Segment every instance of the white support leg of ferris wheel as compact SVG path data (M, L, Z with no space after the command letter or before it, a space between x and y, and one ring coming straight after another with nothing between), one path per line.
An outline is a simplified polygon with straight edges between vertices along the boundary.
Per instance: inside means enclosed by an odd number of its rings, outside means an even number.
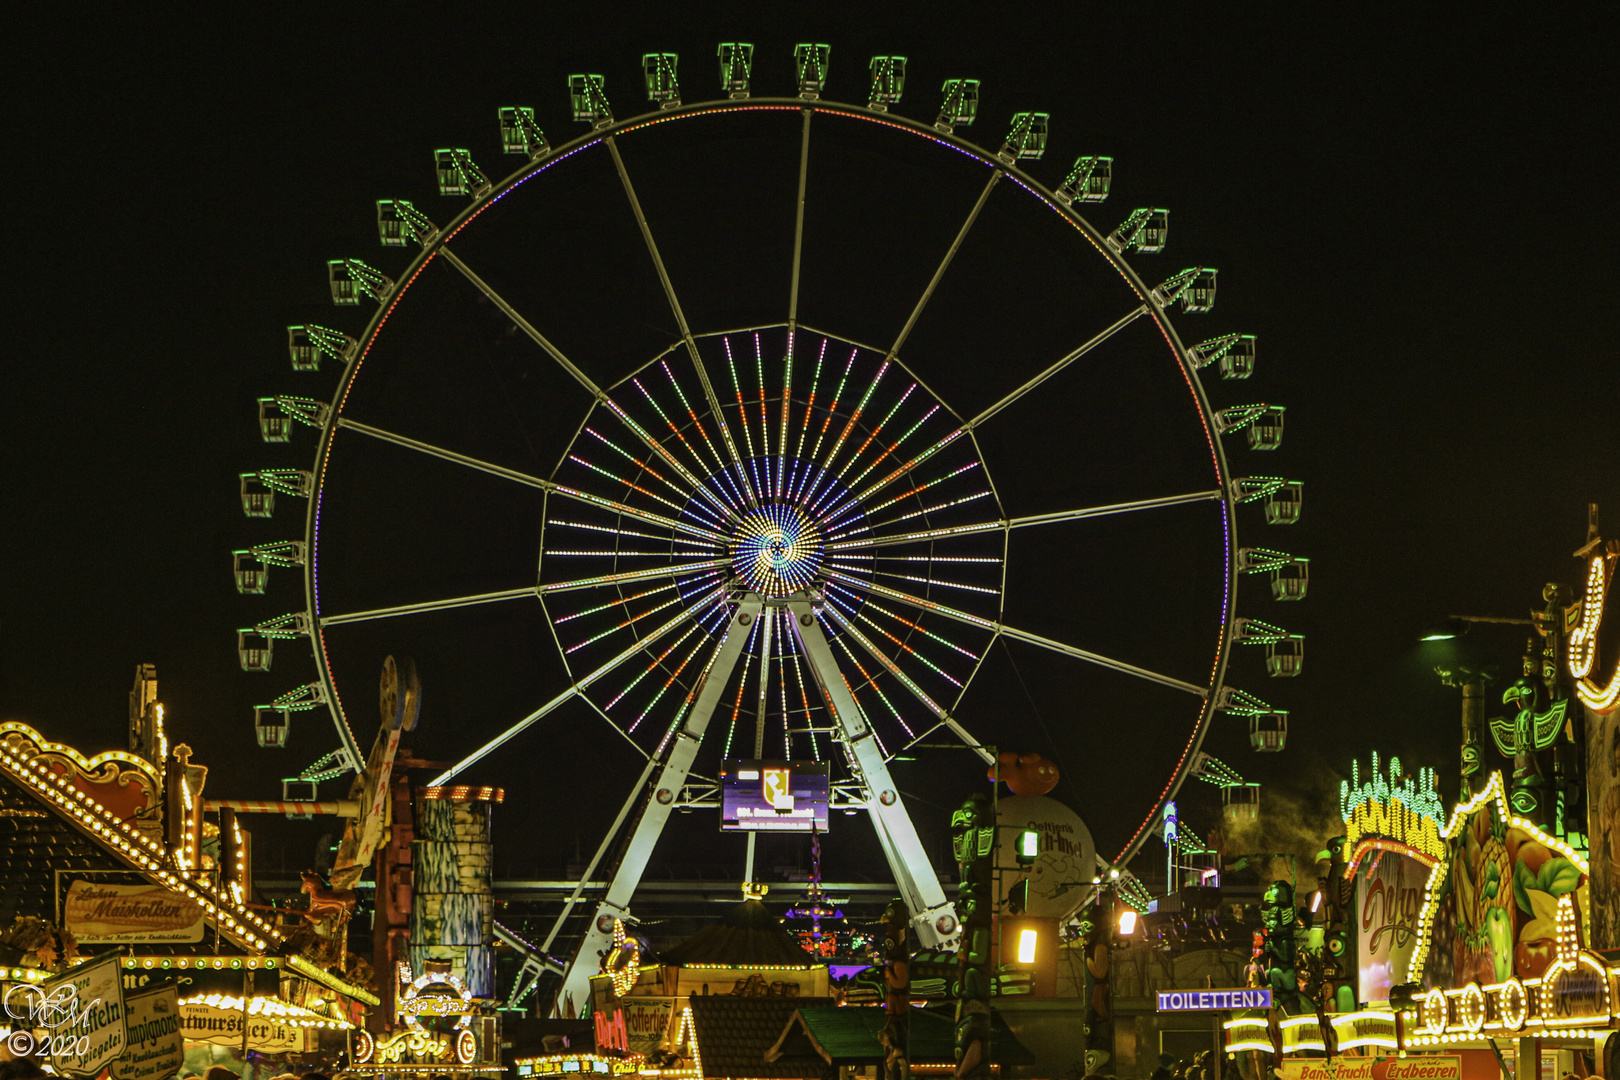
M731 615L726 632L698 689L693 706L673 739L642 801L642 808L604 898L598 903L575 954L569 962L557 999L558 1014L566 1001L572 1001L576 1008L588 1008L590 999L589 977L597 972L597 954L612 944L612 920L628 915L630 901L689 774L709 722L764 606L758 594L744 593Z
M887 767L884 753L837 665L815 612L821 598L798 592L787 601L794 628L821 694L841 732L850 764L866 788L868 813L897 885L911 914L911 921L924 948L936 947L956 935L958 921L953 905L946 898L932 864L924 850Z

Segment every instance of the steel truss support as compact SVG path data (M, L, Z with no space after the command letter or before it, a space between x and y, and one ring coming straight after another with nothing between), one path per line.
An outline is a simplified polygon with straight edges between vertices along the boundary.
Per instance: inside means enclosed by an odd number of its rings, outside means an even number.
M642 806L605 894L598 904L564 976L557 1000L559 1009L569 1000L578 1008L589 1000L589 981L597 955L611 943L613 919L628 918L630 902L671 812L687 800L690 772L710 720L768 602L756 594L744 593L730 617L728 628L694 694L692 707L660 762L652 762L604 843L604 849L635 800ZM836 663L816 615L823 601L818 593L800 592L783 601L769 601L770 607L785 607L792 617L796 637L846 749L847 762L861 790L862 799L920 939L927 948L938 945L955 935L958 924L953 905L947 900L889 772L884 752ZM571 908L591 871L587 871L569 902ZM542 952L561 929L560 917Z
M867 789L866 808L897 885L911 914L911 922L924 948L934 948L955 935L958 925L954 907L947 899L888 771L885 754L838 667L814 610L823 602L818 594L796 593L787 600L793 627L825 703L840 730L849 765Z
M589 1003L589 977L595 973L597 954L611 944L613 919L627 917L630 903L656 843L678 801L714 711L750 637L752 626L764 610L764 601L756 594L745 592L731 614L726 631L694 695L692 707L672 740L643 798L642 807L607 890L599 903L563 978L557 1002L572 1000L579 1009Z

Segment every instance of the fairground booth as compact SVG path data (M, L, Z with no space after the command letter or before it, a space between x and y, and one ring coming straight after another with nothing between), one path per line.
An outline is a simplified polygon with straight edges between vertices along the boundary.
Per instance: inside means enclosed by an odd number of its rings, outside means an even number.
M1274 903L1256 949L1250 984L1269 993L1272 1008L1231 1012L1224 1022L1227 1048L1247 1076L1276 1066L1284 1077L1368 1077L1403 1080L1620 1074L1615 1039L1620 951L1620 684L1613 645L1599 652L1599 628L1620 545L1597 536L1595 517L1580 558L1585 589L1548 585L1532 615L1521 677L1494 692L1506 715L1486 717L1491 671L1456 663L1436 670L1462 694L1461 797L1444 807L1434 769L1409 775L1392 759L1385 775L1375 755L1367 778L1357 767L1340 791L1345 832L1324 850L1319 887L1307 904ZM1266 898L1279 901L1286 882L1277 882ZM1505 764L1487 768L1492 746Z
M141 666L131 696L129 748L86 756L17 721L0 724L0 993L7 1006L0 1055L32 1059L62 1075L93 1076L107 1069L118 1080L155 1080L201 1074L218 1064L246 1078L339 1061L346 1033L378 999L354 977L331 939L317 934L305 919L252 904L251 835L229 809L205 815L206 767L192 761L185 744L170 745L151 667Z

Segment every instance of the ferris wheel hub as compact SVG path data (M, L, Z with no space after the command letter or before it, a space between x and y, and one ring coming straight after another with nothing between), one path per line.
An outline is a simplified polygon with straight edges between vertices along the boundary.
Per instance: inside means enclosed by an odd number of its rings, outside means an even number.
M745 513L736 524L730 544L733 569L742 584L765 597L781 598L809 587L820 567L824 553L823 532L819 523L801 507L787 503L767 503Z

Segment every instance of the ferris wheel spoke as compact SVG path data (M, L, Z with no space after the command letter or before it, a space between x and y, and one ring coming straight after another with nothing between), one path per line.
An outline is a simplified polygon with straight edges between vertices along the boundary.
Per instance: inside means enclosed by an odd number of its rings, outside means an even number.
M503 312L509 319L557 362L594 398L600 400L605 397L604 392L558 348L534 327L495 290L484 281L446 245L441 245L437 251L472 284Z
M973 226L995 187L1005 174L1000 168L995 168L971 211L961 227L889 351L886 359L891 360L897 356L966 237Z
M573 377L592 397L612 413L647 447L670 466L691 488L719 504L712 492L665 447L631 417L625 409L575 365L560 350L529 323L495 290L485 282L446 246L439 249L446 259ZM733 518L734 513L722 505L721 509ZM593 431L597 438L604 438Z
M682 610L666 622L650 631L636 642L588 674L578 679L567 689L446 770L430 782L430 786L442 785L485 757L577 695L581 695L587 688L660 640L683 623L695 619L691 610Z
M1195 493L1013 518L988 521L965 525L832 541L825 546L828 552L853 549L890 546L1041 525L1218 500L1224 495L1220 488ZM858 530L852 530L850 535L858 536Z
M660 515L484 461L424 442L345 418L339 418L337 423L341 427L456 464L564 497L671 529L708 539L722 545L726 542L725 536L719 532Z
M889 657L846 616L835 605L827 605L822 610L830 613L848 635L875 661L889 673L926 708L936 716L942 719L947 715L947 710L937 702L901 669L895 661ZM900 649L915 656L914 652L897 638L890 637Z
M1208 697L1208 689L1128 663L975 615L874 582L863 582L829 569L827 575L875 594L985 630L1080 659L1090 663L1201 697Z
M1145 304L1135 309L1059 360L1042 372L995 403L967 422L966 428L973 429L1009 406L1083 356L1105 342L1115 334L1149 311Z
M642 395L647 404L656 412L674 439L691 457L701 472L710 473L712 468L637 375L629 381ZM681 408L709 450L715 465L724 476L725 466L722 457L714 447L696 412L692 407L665 359L659 359L658 364L680 402ZM734 523L738 517L738 505L743 501L739 492L738 504L729 505L722 501L724 490L720 490L718 494L688 471L683 471L683 475L689 476L697 491L722 511L722 515ZM673 452L659 443L659 453L673 459Z
M664 290L722 439L734 466L741 472L743 463L721 409L713 387L646 218L643 212L614 137L610 135L604 139ZM757 504L752 492L748 492L751 506Z
M682 577L731 565L728 557L686 564L661 566L647 569L580 578L535 586L531 591L538 595L564 592L654 579L664 577Z
M788 319L789 345L791 351L793 334L796 329L803 244L811 121L815 110L805 109L803 113L795 221L795 231L791 270L790 297Z
M534 586L444 599L320 617L319 626L324 627L445 610L537 596L539 592Z
M700 572L729 566L731 559L721 558L641 570L602 575L500 591L454 597L383 608L325 616L319 619L319 625L323 627L431 612L599 587L669 577L697 576Z

